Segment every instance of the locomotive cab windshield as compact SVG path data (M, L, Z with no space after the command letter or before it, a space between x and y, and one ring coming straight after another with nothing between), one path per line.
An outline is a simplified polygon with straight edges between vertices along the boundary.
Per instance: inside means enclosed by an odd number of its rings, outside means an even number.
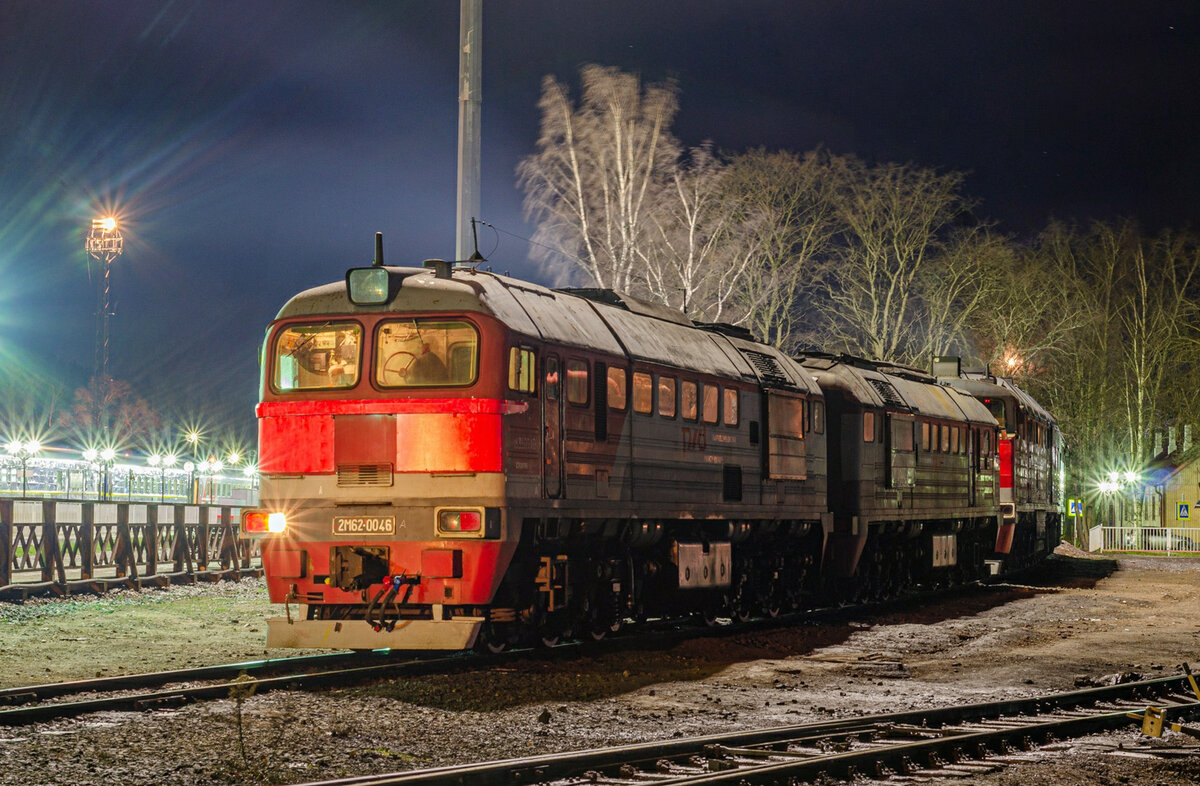
M461 320L407 318L380 321L375 330L372 347L364 347L364 328L358 322L328 322L288 325L279 331L274 341L272 386L279 393L355 388L360 382L365 348L372 358L366 365L372 383L381 388L468 386L476 381L479 362L479 333L474 325Z

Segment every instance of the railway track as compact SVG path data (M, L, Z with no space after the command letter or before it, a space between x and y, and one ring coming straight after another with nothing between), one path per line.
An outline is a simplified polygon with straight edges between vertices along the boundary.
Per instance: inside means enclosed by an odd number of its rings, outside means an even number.
M1200 717L1200 701L1189 675L1164 678L1030 698L861 717L814 723L468 765L309 783L304 786L445 786L464 784L475 786L510 786L535 783L580 786L585 784L660 785L779 784L810 781L820 776L846 779L898 775L966 775L996 766L991 761L1017 750L1030 750L1039 745L1131 725L1131 713L1144 711L1148 701L1163 709L1170 722Z
M252 676L255 692L285 689L310 689L332 687L397 676L410 676L491 665L502 659L499 655L458 655L442 657L363 653L333 653L329 654L257 661L21 687L0 690L0 719L0 726L17 726L104 711L143 711L229 697L235 688L245 689L245 683L235 679L243 674Z
M702 626L669 621L646 623L636 635L621 636L600 641L572 641L549 648L516 649L496 654L468 652L451 655L388 652L356 653L343 652L243 662L169 671L127 675L0 689L0 726L17 726L104 711L141 711L228 698L233 690L245 688L244 682L233 682L242 674L253 676L255 692L340 687L382 679L485 668L523 658L554 659L638 649L667 648L689 638L733 636L801 624L826 624L904 609L946 596L945 589L850 607L818 609L747 621L732 625ZM988 593L1010 585L971 584L955 588L956 592Z

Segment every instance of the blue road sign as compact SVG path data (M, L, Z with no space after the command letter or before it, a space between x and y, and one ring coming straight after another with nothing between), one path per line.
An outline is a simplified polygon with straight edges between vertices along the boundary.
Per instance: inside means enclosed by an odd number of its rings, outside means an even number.
M1180 502L1178 505L1177 519L1189 519L1190 507L1189 503Z

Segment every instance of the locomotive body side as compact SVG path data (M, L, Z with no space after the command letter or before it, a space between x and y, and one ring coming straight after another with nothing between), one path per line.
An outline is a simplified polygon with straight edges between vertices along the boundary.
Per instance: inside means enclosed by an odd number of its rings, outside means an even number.
M835 527L825 554L829 581L847 586L840 594L886 596L917 585L972 580L982 575L984 547L995 536L997 479L992 469L997 425L985 408L970 397L936 384L933 378L916 371L858 359L811 355L802 360L824 390L834 428L830 433L830 497Z

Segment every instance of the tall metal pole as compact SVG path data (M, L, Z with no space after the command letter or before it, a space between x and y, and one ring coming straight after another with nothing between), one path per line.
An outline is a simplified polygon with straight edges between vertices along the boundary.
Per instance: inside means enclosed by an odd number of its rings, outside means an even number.
M85 249L89 256L101 264L102 279L98 282L97 295L97 339L94 369L94 377L108 377L109 345L110 335L109 318L112 314L111 286L112 263L123 251L123 237L117 227L116 220L110 217L101 219L93 219L90 231L85 241Z
M458 164L455 260L466 260L474 249L471 219L478 217L480 209L481 127L482 0L460 0L460 42Z

